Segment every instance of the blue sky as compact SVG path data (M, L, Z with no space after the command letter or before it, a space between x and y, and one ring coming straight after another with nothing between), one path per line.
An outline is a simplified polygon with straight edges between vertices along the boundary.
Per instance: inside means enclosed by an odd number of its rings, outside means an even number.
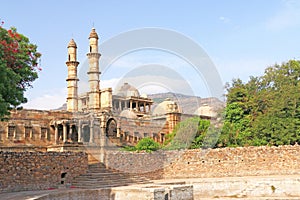
M154 27L173 30L190 38L202 47L214 63L221 77L224 84L234 78L240 78L247 82L249 76L261 75L267 66L293 59L299 59L300 51L300 0L251 0L246 1L236 0L210 0L180 1L168 0L140 1L136 0L126 1L110 1L74 0L46 1L34 0L6 1L2 0L0 18L5 22L4 27L15 26L19 32L30 38L31 42L38 45L38 49L42 54L41 64L43 69L33 87L26 94L30 103L23 106L28 108L49 109L58 107L66 101L66 84L67 68L65 64L67 57L67 45L71 38L75 38L78 48L78 59L82 64L86 59L86 54L88 50L88 36L93 25L99 34L101 43L121 33L131 30L147 27ZM179 66L178 73L182 75L184 79L191 79L192 87L199 88L193 81L193 73L187 68L180 67L181 60L157 51L155 52L133 53L125 58L121 58L103 77L102 85L109 87L114 87L122 74L138 63L158 61L167 65ZM205 92L194 91L196 95L207 96ZM151 92L160 91L159 88L146 88ZM122 64L124 68L120 68Z

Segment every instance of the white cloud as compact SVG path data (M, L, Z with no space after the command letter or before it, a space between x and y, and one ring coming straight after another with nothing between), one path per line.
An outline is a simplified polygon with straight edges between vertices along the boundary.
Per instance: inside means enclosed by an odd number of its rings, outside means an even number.
M221 17L220 15L219 20L225 23L229 23L230 21L230 19L226 17L222 16Z
M39 96L30 98L29 96L28 101L28 103L24 104L23 107L27 109L32 109L45 110L56 109L62 106L66 101L67 92L67 88L60 88L58 89L54 89L50 91L47 91Z
M266 22L266 25L267 29L276 31L281 30L288 28L296 27L300 25L300 1L294 0L284 0L283 3L282 9L275 15Z
M117 85L120 80L119 78L115 78L107 80L102 80L100 81L100 85L101 89L107 88L111 88L115 89Z

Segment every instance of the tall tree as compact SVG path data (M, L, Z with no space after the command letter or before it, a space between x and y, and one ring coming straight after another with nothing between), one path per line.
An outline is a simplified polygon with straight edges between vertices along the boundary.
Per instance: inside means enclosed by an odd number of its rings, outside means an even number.
M300 143L300 62L295 60L279 65L275 65L266 69L264 75L260 77L251 77L247 83L244 83L240 80L233 80L232 84L227 86L227 104L225 110L225 118L222 133L219 139L219 145L222 146L268 145L278 145Z
M21 34L19 34L15 28L8 29L8 30L2 27L3 23L0 27L0 119L5 119L9 114L10 109L18 107L20 104L28 102L24 95L24 93L28 88L32 87L32 82L39 77L37 72L41 70L38 64L39 59L41 55L37 50L37 46L31 43L28 38Z

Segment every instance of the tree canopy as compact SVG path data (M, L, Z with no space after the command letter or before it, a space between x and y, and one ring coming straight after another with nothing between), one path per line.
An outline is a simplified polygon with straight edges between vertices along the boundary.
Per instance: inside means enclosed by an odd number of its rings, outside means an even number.
M9 115L9 110L18 107L20 104L28 102L24 95L24 93L28 88L32 87L32 82L39 77L37 72L41 70L38 64L39 59L41 55L37 50L37 46L31 43L28 38L21 34L19 34L15 28L8 29L8 30L2 27L3 23L0 26L0 119L3 119Z
M266 69L264 75L259 77L251 77L247 83L243 83L240 79L233 80L232 83L227 85L227 103L224 114L225 116L222 133L219 139L219 146L243 146L252 145L256 146L261 145L284 145L300 143L300 62L295 60L291 60L280 65L277 64Z

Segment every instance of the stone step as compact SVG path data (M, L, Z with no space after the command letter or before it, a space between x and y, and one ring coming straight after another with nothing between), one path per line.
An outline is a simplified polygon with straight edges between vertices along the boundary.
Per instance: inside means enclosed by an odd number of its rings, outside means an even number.
M139 176L127 174L118 174L114 173L116 174L86 174L79 176L81 177L94 179L92 178L137 178L135 179L144 178Z
M146 181L133 181L135 182L131 181L76 181L75 183L74 181L72 185L79 185L83 183L85 184L83 185L104 185L119 184L123 184L138 183L150 183Z
M149 180L143 179L109 179L111 180L107 179L83 179L79 178L75 180L74 179L73 183L83 183L83 182L85 183L90 182L95 183L104 182L102 183L117 182L149 182Z
M126 173L117 171L117 170L105 168L107 167L104 164L100 163L96 163L94 164L90 164L88 168L87 173L77 177L73 180L72 185L73 186L77 188L100 188L111 187L124 186L132 184L139 184L148 183L152 182L147 178L141 177L135 174Z

